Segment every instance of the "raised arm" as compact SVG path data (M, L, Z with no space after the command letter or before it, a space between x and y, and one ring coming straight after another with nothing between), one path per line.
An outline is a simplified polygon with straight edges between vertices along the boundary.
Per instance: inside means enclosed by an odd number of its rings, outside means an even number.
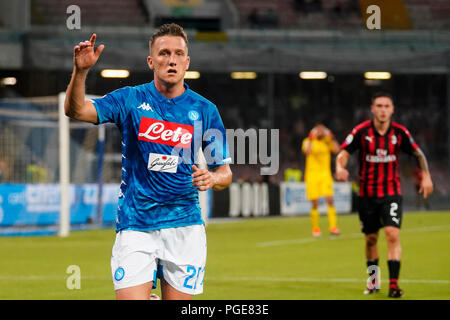
M316 130L315 127L309 132L308 137L308 138L303 141L302 146L302 151L305 155L309 155L312 151L312 140L316 138L317 134L317 128Z
M330 151L335 155L336 155L339 153L340 149L339 145L334 136L334 135L330 129L326 128L325 129L325 137L328 141L330 147Z
M419 148L412 153L415 157L420 168L422 173L422 177L419 190L419 193L423 194L423 197L426 198L433 192L433 185L430 174L426 157L425 156L421 149Z
M74 66L72 76L66 92L65 105L64 103L65 113L68 117L78 120L97 124L98 120L97 112L92 102L85 99L85 83L88 71L97 61L105 46L100 44L94 52L94 47L96 38L96 34L93 34L89 41L81 42L76 46L74 48Z

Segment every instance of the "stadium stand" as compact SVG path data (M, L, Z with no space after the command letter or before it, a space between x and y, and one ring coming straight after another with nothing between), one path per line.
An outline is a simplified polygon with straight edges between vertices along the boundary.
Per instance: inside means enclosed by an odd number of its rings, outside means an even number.
M408 8L409 13L413 21L415 29L448 29L450 26L450 2L445 0L436 0L432 1L428 0L404 0L404 1Z
M132 0L126 2L118 0L103 0L97 1L81 0L76 2L83 10L82 15L83 23L90 25L113 25L142 26L150 24L158 25L170 19L175 19L191 26L206 29L229 28L235 26L234 19L229 17L236 11L239 18L238 28L265 28L318 30L343 29L356 29L362 25L362 10L367 7L368 2L364 0L281 0L277 1L267 0L261 0L257 2L250 0L216 1L191 1L182 1L183 7L176 1ZM450 2L445 0L397 0L388 2L393 8L406 7L404 17L395 16L398 29L404 29L411 19L413 29L448 29L450 25ZM66 0L31 0L31 25L54 25L59 24L67 18L66 9L74 1ZM395 21L392 30L396 26Z
M319 29L325 29L332 26L347 27L356 27L361 25L360 12L358 3L354 0L336 1L337 0L329 1L314 0L310 1L300 0L284 0L276 1L264 0L256 2L250 0L234 1L239 12L241 22L240 27L263 28L271 28L269 27L284 28ZM279 23L275 25L267 22L267 14L273 11Z
M76 3L81 9L82 18L82 24L93 25L113 25L117 26L124 25L144 25L146 22L146 12L142 0L130 0L126 1L116 0L100 0L96 1L84 0L80 0L75 2L70 0L31 0L31 25L55 25L65 23L67 16L66 10L71 5Z
M362 25L361 12L370 3L364 0L329 0L325 1L315 0L282 0L278 1L264 0L256 2L249 0L235 0L234 2L239 12L241 28L269 28L274 26L265 22L265 16L269 10L273 10L279 21L277 28L324 29L342 28L346 29L351 28L355 29ZM399 17L398 12L394 19L397 19L397 25L398 29L404 29L411 18L414 29L444 29L450 27L450 2L445 0L432 1L428 0L396 0L387 2L374 2L384 4L396 9L406 6L406 11L404 17ZM395 29L395 22L392 28Z

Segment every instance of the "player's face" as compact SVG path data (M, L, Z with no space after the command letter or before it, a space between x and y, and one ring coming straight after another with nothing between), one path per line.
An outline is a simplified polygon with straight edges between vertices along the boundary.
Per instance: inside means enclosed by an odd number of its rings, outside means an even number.
M318 139L319 137L319 139L324 137L325 135L325 127L322 125L320 124L316 126L317 134L316 132Z
M178 36L161 36L155 40L152 46L150 55L147 59L149 67L154 71L155 80L163 81L167 85L175 85L183 81L185 73L189 66L190 59L188 55L187 56L188 50L187 45L183 38Z
M392 101L389 97L379 97L374 100L374 101L371 107L371 111L374 116L375 120L381 123L387 122L391 120L392 115L394 112L394 107Z

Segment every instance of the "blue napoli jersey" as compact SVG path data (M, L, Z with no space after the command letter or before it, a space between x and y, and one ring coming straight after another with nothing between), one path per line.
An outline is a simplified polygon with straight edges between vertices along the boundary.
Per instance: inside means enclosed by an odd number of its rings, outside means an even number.
M170 100L158 92L153 82L131 87L124 87L107 94L101 98L92 99L98 114L99 124L110 122L115 123L121 132L122 140L122 179L120 187L116 225L116 231L125 230L151 230L199 224L203 224L198 198L198 191L192 184L192 165L197 163L198 152L201 148L209 168L229 163L231 162L226 139L226 132L216 106L205 98L194 92L185 84L185 93Z

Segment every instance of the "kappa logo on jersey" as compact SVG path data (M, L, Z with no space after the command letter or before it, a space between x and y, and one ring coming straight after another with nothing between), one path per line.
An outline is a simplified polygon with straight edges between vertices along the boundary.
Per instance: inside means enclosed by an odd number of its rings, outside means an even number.
M139 107L138 105L137 109L142 109L146 111L152 111L153 113L153 110L149 104L144 102L145 103L142 103Z
M190 148L193 135L194 127L190 125L186 125L144 117L143 117L140 124L138 138L140 140L161 144L186 148Z

